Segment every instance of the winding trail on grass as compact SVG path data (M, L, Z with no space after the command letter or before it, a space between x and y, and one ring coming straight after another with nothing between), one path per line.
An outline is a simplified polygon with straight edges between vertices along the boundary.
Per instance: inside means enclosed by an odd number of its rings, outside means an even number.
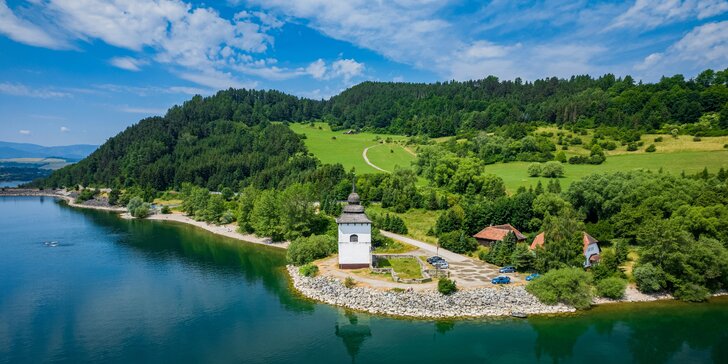
M378 145L371 146L364 149L362 155L363 158L367 164L376 169L386 173L390 173L390 171L388 171L375 165L376 164L371 163L369 159L368 158L367 153L370 148L377 146L381 144L376 144Z

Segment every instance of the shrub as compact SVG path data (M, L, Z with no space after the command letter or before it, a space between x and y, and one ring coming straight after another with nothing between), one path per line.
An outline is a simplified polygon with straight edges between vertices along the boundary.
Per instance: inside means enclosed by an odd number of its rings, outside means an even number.
M151 206L149 203L145 202L139 197L132 197L127 205L127 209L131 216L137 218L144 218L150 215L150 211Z
M478 246L477 240L465 234L465 231L460 230L450 232L441 234L438 240L439 245L443 248L460 254L468 253L476 250Z
M663 141L663 137L661 136L657 137L654 140L654 142L661 142Z
M665 272L660 268L655 266L650 263L649 263L635 267L633 271L633 276L637 285L638 290L644 293L658 292L664 289L666 285Z
M541 170L541 176L549 178L556 178L564 176L564 170L562 165L560 162L550 161L544 164Z
M311 236L298 238L291 242L287 251L287 259L289 263L296 265L303 265L318 259L324 258L333 253L337 250L337 244L334 238L326 235L313 235Z
M346 278L344 281L344 286L347 288L351 288L355 286L356 285L356 281L354 279L350 277L346 277Z
M438 290L441 294L448 295L456 292L457 290L456 282L447 278L441 278L438 282Z
M538 279L530 282L526 287L527 291L534 295L542 302L546 304L553 305L559 302L573 306L578 309L585 309L591 306L591 276L579 268L563 268L561 269L551 270Z
M693 137L693 141L695 142L699 142L703 139L700 138L702 137L697 136Z
M636 151L638 150L638 146L637 143L631 142L627 144L627 151Z
M597 289L597 293L599 296L614 299L620 299L624 297L624 294L627 283L626 280L620 278L614 277L609 277L611 278L606 278L598 282L596 287Z
M171 212L171 208L170 210L169 206L165 205L161 208L161 213L164 214L170 214Z
M96 194L98 194L98 190L92 189L87 188L82 190L76 198L74 203L82 203L89 200L93 199Z
M312 277L318 274L319 269L317 265L310 263L300 266L299 270L300 274L307 277Z
M538 177L541 173L541 164L539 163L533 163L528 166L528 175L531 177Z
M651 144L644 150L649 153L657 151L656 150L656 146L653 144Z
M693 283L684 283L679 285L677 289L674 293L675 297L681 300L691 302L700 302L704 301L708 298L710 293L707 288L697 284Z

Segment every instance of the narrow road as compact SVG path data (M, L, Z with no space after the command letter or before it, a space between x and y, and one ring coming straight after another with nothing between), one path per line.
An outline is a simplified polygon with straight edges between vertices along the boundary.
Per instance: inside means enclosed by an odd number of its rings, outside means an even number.
M390 173L390 172L377 166L370 162L370 161L368 158L367 153L370 148L375 147L380 144L376 144L378 145L371 146L364 149L362 154L363 158L367 164L376 169L382 171L386 173Z
M414 246L419 248L432 254L433 255L438 254L442 257L449 262L462 262L469 261L469 258L442 248L437 249L437 246L420 241L404 236L396 234L382 230L380 230L380 233L385 236Z

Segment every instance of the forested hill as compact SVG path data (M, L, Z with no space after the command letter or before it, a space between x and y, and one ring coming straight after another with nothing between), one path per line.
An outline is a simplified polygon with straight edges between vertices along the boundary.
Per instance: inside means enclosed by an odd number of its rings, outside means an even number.
M70 186L75 184L119 187L137 185L161 190L189 182L214 189L224 186L236 188L249 185L261 188L277 187L305 171L312 171L318 162L308 155L302 139L282 124L272 124L267 120L305 120L318 117L317 112L320 102L306 100L274 91L234 90L230 89L205 98L196 96L182 105L171 108L165 116L144 119L111 138L92 154L78 163L58 170L45 180L37 181L34 185L47 187Z
M595 78L585 75L564 79L552 78L527 82L517 79L513 81L501 81L492 76L481 80L427 84L366 82L348 89L326 103L326 113L332 126L341 128L364 127L400 134L426 134L430 136L442 136L453 135L461 130L483 130L511 123L541 121L553 123L580 123L582 127L606 126L625 127L647 131L657 129L668 123L680 124L696 122L705 112L725 112L724 123L728 124L728 88L728 69L716 72L707 69L694 79L687 80L681 75L662 78L659 82L651 84L636 83L632 77L617 78L610 74Z
M583 127L612 126L632 131L651 131L673 124L695 123L704 113L719 112L720 128L728 130L728 69L723 71L706 70L694 79L687 80L681 75L666 77L653 84L635 83L631 77L617 78L609 74L601 77L577 76L566 79L551 78L532 82L500 81L494 76L475 81L426 84L366 82L353 87L326 101L301 98L275 91L238 90L230 89L205 98L197 96L179 106L172 107L165 116L145 119L110 139L90 156L78 163L55 172L45 180L36 182L36 186L66 186L74 184L116 186L138 185L161 189L179 186L184 181L214 189L224 186L235 187L251 185L261 188L276 187L305 171L312 171L318 161L308 155L302 140L283 125L269 123L273 121L292 122L324 119L335 129L362 128L374 131L413 135L444 136L472 130L490 130L506 124L535 122L570 123Z

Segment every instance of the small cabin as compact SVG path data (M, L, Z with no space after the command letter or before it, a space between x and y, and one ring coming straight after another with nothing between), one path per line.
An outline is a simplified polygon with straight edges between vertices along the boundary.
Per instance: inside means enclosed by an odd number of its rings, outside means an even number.
M583 254L585 258L584 267L589 267L600 260L600 248L598 244L598 240L596 239L586 232L582 232ZM530 249L533 250L540 246L540 247L544 247L545 241L545 232L540 232L534 239L530 246Z

